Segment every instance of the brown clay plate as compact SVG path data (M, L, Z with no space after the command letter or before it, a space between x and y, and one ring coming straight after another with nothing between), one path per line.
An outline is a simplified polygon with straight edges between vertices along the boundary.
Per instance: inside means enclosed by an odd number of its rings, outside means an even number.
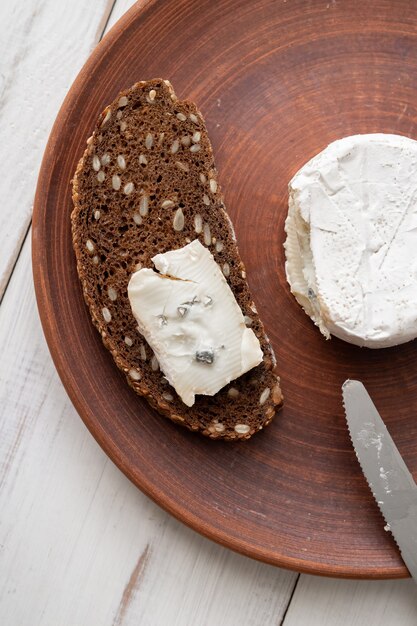
M33 245L35 283L40 313L50 350L63 382L82 419L108 455L137 486L173 515L204 535L246 555L283 567L327 575L380 579L408 575L360 471L348 437L342 408L340 386L348 376L365 382L411 471L417 473L417 342L386 350L360 349L337 340L325 341L291 296L284 276L283 229L287 205L287 181L304 162L337 138L355 133L388 132L417 137L417 4L412 0L310 0L160 0L137 3L98 46L74 83L62 107L50 137L39 178L34 212ZM154 413L126 384L89 320L76 274L70 231L71 192L70 181L97 115L123 88L148 77L170 78L179 97L191 97L206 116L229 212L234 223L253 294L277 354L287 404L272 426L246 443L227 444L192 435Z

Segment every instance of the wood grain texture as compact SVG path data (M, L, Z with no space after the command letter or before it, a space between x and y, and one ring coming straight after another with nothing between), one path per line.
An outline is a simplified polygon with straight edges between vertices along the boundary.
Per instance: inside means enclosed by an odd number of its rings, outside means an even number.
M393 581L345 581L325 579L320 579L310 576L301 576L282 626L412 626L416 625L417 601L414 581L409 580Z
M237 622L255 624L259 614L263 624L271 625L281 622L296 576L240 557L212 544L181 525L146 498L110 463L77 416L62 387L48 353L38 318L30 269L30 237L25 242L0 309L0 548L0 625L17 626L124 625L221 624L233 626ZM45 90L37 96L37 107L50 106L48 101L55 77L46 80ZM62 10L61 2L55 2L42 16L51 23ZM40 53L32 38L27 44L34 67ZM84 47L74 45L72 61L82 63ZM94 4L97 29L102 29L101 2ZM128 2L118 0L107 26L120 14L119 3L126 9ZM15 9L29 16L33 7L25 0ZM0 42L7 38L7 23L0 21ZM20 211L15 217L15 225L26 222L26 218ZM10 57L20 42L10 39ZM47 129L43 127L39 141L45 142ZM20 154L24 155L24 145L19 145ZM6 148L18 149L12 142Z
M136 0L116 0L112 8L108 21L106 25L106 34L110 30L123 15L134 5Z
M0 500L0 623L15 626L30 624L72 626L76 624L112 625L119 621L125 626L138 624L166 626L195 624L233 626L237 623L253 626L280 625L296 576L246 559L221 549L196 535L162 512L138 492L108 461L76 415L55 373L40 330L29 272L30 246L26 240L20 261L9 284L9 293L0 309ZM323 626L348 625L384 626L413 624L414 586L408 581L376 583L325 580L302 576L284 623L299 626L319 624ZM127 604L122 605L126 590L148 545L147 566L139 572ZM128 6L126 0L119 0L111 13L109 24ZM0 21L0 43L6 39L7 22ZM31 59L36 66L36 42L31 41ZM20 5L30 13L31 3L21 0ZM47 89L37 99L39 107L47 96ZM9 52L11 58L16 43L12 38ZM58 0L49 9L61 11ZM61 559L68 566L60 568Z
M295 574L247 559L208 541L176 521L136 489L103 453L77 415L62 386L50 357L38 318L30 269L30 240L26 240L0 309L0 505L0 624L6 626L172 626L212 625L233 626L239 623L251 626L276 626L283 617L296 578Z
M165 0L137 4L97 48L70 91L51 134L38 185L33 236L36 290L44 328L58 371L78 411L101 446L134 483L174 515L207 536L245 554L280 566L330 575L354 577L405 577L406 571L357 465L348 437L340 399L340 385L346 377L364 380L411 471L417 472L417 423L414 417L417 407L416 342L388 350L364 351L336 340L326 343L293 299L285 282L283 244L288 180L305 161L337 137L362 132L394 132L416 137L417 5L410 0L366 2L249 1L225 0L221 3ZM179 96L196 100L207 120L229 212L236 227L241 254L247 266L249 282L280 362L286 407L273 426L245 445L217 445L184 432L160 418L128 389L90 323L77 280L70 233L70 180L98 112L125 86L153 76L169 77Z
M2 162L8 164L7 173L0 178L0 190L3 200L0 218L0 300L3 294L30 223L35 185L43 151L57 110L78 71L101 36L114 0L96 0L90 3L83 0L73 0L69 3L53 0L30 0L22 1L4 0L0 4L0 151Z

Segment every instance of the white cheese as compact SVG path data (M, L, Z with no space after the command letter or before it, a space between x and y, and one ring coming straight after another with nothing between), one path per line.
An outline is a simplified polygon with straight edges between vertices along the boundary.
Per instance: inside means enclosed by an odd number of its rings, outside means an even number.
M213 395L228 383L259 364L264 357L258 339L252 330L246 327L243 315L225 278L210 252L197 239L183 248L156 255L152 260L159 273L151 269L142 269L133 274L128 285L128 295L133 313L138 323L138 327L155 353L161 370L187 406L193 406L196 394Z
M289 184L289 211L286 223L287 238L285 243L287 279L297 300L327 338L332 334L351 343L372 348L388 347L409 341L417 336L417 141L401 136L385 134L370 134L348 137L334 142L300 169Z

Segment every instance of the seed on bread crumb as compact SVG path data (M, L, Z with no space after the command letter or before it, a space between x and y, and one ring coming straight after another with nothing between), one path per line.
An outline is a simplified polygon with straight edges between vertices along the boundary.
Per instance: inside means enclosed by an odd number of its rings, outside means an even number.
M113 287L109 287L107 291L108 292L108 296L111 301L115 301L117 298L117 292Z
M199 152L201 148L200 144L195 144L190 147L190 152L195 153Z
M249 433L250 429L250 426L246 424L236 424L234 428L235 431L239 434L245 434Z
M120 189L121 185L121 180L119 176L117 175L113 175L112 178L112 185L113 189L117 191Z
M100 210L95 210L94 213L94 218L95 220L99 220L101 215L101 214Z
M134 221L136 225L141 225L143 220L142 219L141 215L138 213L134 213L133 216L133 221Z
M265 388L261 394L259 400L259 404L262 405L268 400L271 391L270 388Z
M205 184L207 180L207 179L204 173L200 173L200 179L203 184Z
M107 166L110 162L111 159L109 154L107 153L106 153L102 155L101 159L101 163L103 166Z
M207 194L204 194L202 200L203 198L203 203L207 206L211 205L210 204L210 200Z
M223 273L225 277L229 277L230 275L230 267L228 263L224 263L222 269Z
M180 112L176 114L177 118L181 121L186 121L186 116L182 113Z
M175 160L175 165L181 170L185 172L189 172L189 168L188 164L182 163L184 162L176 161Z
M174 202L172 200L166 199L161 204L161 208L166 209L166 208L170 208L174 206Z
M122 96L119 100L118 102L118 106L119 108L124 107L128 104L128 98L126 96Z
M130 182L125 185L123 190L126 195L130 195L134 190L134 183L132 182Z
M136 262L134 269L136 271L140 271L138 270L142 269L142 263L138 262L137 264Z
M157 371L159 368L159 364L156 356L154 355L153 354L151 361L151 367L152 371Z
M93 263L96 265L98 265L99 261L99 257L97 255L93 257Z
M216 244L215 248L218 253L222 252L224 247L223 243L221 241L217 241Z
M131 379L135 381L139 381L141 379L141 375L140 374L136 369L132 368L129 371L129 375Z
M120 129L123 133L126 130L127 126L127 125L126 121L121 121L120 124Z
M217 189L217 181L214 179L210 179L210 190L212 193L216 193Z
M225 428L224 424L219 422L214 424L214 430L219 433L224 432Z
M204 242L206 246L210 246L211 242L211 234L210 227L208 223L204 223L203 232L204 238Z
M152 148L153 144L153 135L150 133L149 132L146 136L145 141L145 146L148 150Z
M178 150L180 145L178 139L175 139L172 144L170 150L172 154L175 154Z
M91 254L95 251L95 247L93 242L89 239L86 242L86 247L89 253Z
M97 175L97 178L98 182L102 183L105 179L105 174L103 170L100 170Z
M117 159L117 163L120 169L124 170L126 167L126 163L125 159L123 155L118 155Z
M272 390L272 400L274 404L279 404L282 402L283 396L279 385L275 385Z
M227 393L228 397L233 398L231 399L236 399L240 394L239 390L233 387L231 387L228 391Z
M125 336L124 339L125 344L129 347L131 347L133 345L133 341L132 340L129 336Z
M198 119L196 115L193 113L192 112L189 116L190 120L194 123L198 123Z
M111 321L112 317L110 312L108 308L107 307L103 307L102 310L102 314L105 322L108 323Z
M189 147L191 144L191 140L189 136L188 135L181 137L181 144L185 146L185 147Z
M199 234L202 232L203 228L203 222L202 217L200 214L196 214L194 218L194 228L196 233Z
M163 133L162 131L159 135L159 140L158 142L160 146L163 142L165 135L164 131Z
M100 169L101 165L99 157L96 155L95 154L92 160L92 166L93 168L97 173Z
M257 309L254 303L252 302L250 306L251 309L253 313L257 314Z
M105 115L101 124L101 126L104 126L109 120L111 116L111 109L108 107L106 111L107 111Z
M173 221L173 227L175 231L182 231L184 227L185 221L184 215L182 209L180 208L179 207L175 213Z
M119 110L118 112L117 110L116 117L119 121L121 119L123 114L122 111Z
M201 138L201 133L200 131L196 131L192 136L192 138L191 138L193 143L199 143L199 142Z
M246 272L247 271L243 270L241 272L241 277L244 279L246 279Z
M149 99L152 103L155 99L156 95L156 91L153 89L149 91Z
M139 164L147 165L148 162L146 156L144 154L140 154L139 159Z
M164 392L162 395L162 396L165 400L169 402L173 401L174 398L173 395L168 392Z
M270 420L275 414L275 407L268 407L265 412L265 417ZM267 423L269 423L268 421Z
M245 315L244 318L245 324L247 327L251 327L253 322L252 321L252 320L249 316Z
M143 218L144 217L148 214L149 208L149 199L148 195L143 195L140 201L139 208L140 214Z
M142 343L140 346L140 356L143 361L146 361L147 357L145 346Z

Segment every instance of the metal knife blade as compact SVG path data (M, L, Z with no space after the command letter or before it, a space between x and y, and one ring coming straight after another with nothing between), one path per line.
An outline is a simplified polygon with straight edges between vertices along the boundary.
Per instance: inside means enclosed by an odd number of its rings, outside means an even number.
M390 530L401 552L402 557L413 579L417 582L417 486L369 395L361 381L347 380L342 387L345 412L351 438L359 463L387 524L386 530Z

